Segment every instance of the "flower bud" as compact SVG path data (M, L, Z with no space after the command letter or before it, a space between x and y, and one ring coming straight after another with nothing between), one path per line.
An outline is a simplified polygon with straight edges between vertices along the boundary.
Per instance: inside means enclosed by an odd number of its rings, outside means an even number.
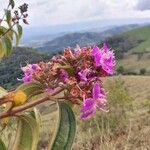
M15 106L21 105L25 103L27 100L27 96L24 92L19 90L20 91L15 91L12 95L12 101L13 101Z

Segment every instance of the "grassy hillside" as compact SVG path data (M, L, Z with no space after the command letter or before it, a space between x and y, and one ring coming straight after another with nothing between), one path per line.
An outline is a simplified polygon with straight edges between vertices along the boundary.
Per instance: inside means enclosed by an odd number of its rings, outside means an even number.
M125 38L126 36L130 38L133 37L131 38L135 38L138 39L136 38L143 40L143 42L131 49L131 52L136 52L134 53L138 52L136 53L140 52L138 53L143 52L150 52L150 26L145 26L147 27L143 27L135 29L134 29L124 34Z
M144 69L145 70L145 74L150 75L150 53L144 53L140 54L140 53L138 54L126 54L123 59L120 59L117 63L117 67L118 69L121 65L123 67L125 71L124 72L131 74L133 73L138 74L140 74L140 70Z
M150 61L150 26L145 26L143 27L137 28L127 32L120 34L120 35L109 38L106 40L110 47L111 47L116 50L115 51L116 56L118 59L119 60L117 65L118 67L122 66L124 69L124 73L130 74L134 73L136 74L140 74L140 70L143 69L145 69L147 75L149 75L150 73L150 65L149 67Z

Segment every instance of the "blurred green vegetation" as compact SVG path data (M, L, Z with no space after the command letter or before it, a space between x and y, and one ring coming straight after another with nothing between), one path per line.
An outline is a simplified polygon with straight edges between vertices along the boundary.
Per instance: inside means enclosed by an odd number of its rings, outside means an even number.
M28 63L36 63L42 61L47 61L49 60L51 56L47 54L38 53L37 51L31 48L23 47L17 47L19 48L15 48L11 56L5 58L1 60L0 65L0 86L2 86L7 89L11 89L14 88L22 82L19 82L17 79L17 78L20 79L22 78L22 75L21 66L25 66Z

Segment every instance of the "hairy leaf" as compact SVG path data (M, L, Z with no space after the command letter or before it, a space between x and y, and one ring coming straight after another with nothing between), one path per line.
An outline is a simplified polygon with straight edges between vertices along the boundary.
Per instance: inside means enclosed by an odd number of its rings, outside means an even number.
M2 38L3 47L4 53L5 51L5 56L9 56L12 52L12 41L9 37L5 36Z
M2 26L0 26L0 38L2 38L6 36L7 37L11 39L13 39L13 31L14 33L13 29L8 29ZM9 30L9 31L8 32L8 30Z
M5 27L1 26L0 27L0 35L4 34L7 30Z
M0 58L1 58L5 56L9 56L11 54L12 50L12 45L13 31L12 30L8 31L8 29L2 26L0 26Z
M10 28L11 26L11 19L12 21L11 15L11 11L6 9L5 11L7 24L9 25Z
M0 150L6 150L6 147L3 141L0 139Z
M21 25L18 24L17 27L19 40L22 36L23 30Z
M76 123L74 114L72 110L69 105L68 105L64 102L60 102L58 103L59 109L59 117L58 128L56 134L52 143L49 149L52 150L70 150L72 146L75 136L76 128Z
M33 82L29 83L24 83L17 88L17 90L21 90L26 93L28 99L36 95L43 93L43 90L42 85L36 82Z
M37 148L37 146L39 138L39 128L40 124L39 119L39 114L38 112L34 110L34 112L30 112L21 116L20 116L18 124L17 134L15 139L14 146L13 145L12 150L36 150Z
M12 30L15 36L16 40L15 39L16 44L16 48L19 44L20 39L19 36L15 30Z
M5 53L2 40L0 38L0 59L4 57Z

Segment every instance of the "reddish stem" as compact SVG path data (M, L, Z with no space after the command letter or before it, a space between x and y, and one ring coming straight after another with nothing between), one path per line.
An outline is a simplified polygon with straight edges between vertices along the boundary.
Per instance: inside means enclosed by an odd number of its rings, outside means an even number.
M0 119L7 118L5 117L13 116L20 112L22 112L30 108L40 104L46 101L48 101L52 100L52 98L51 100L52 96L57 94L64 90L65 89L63 89L59 87L57 88L56 88L54 92L53 91L50 95L44 96L46 97L37 100L31 101L27 103L26 103L23 105L15 107L8 111L4 112L3 111L0 115Z

